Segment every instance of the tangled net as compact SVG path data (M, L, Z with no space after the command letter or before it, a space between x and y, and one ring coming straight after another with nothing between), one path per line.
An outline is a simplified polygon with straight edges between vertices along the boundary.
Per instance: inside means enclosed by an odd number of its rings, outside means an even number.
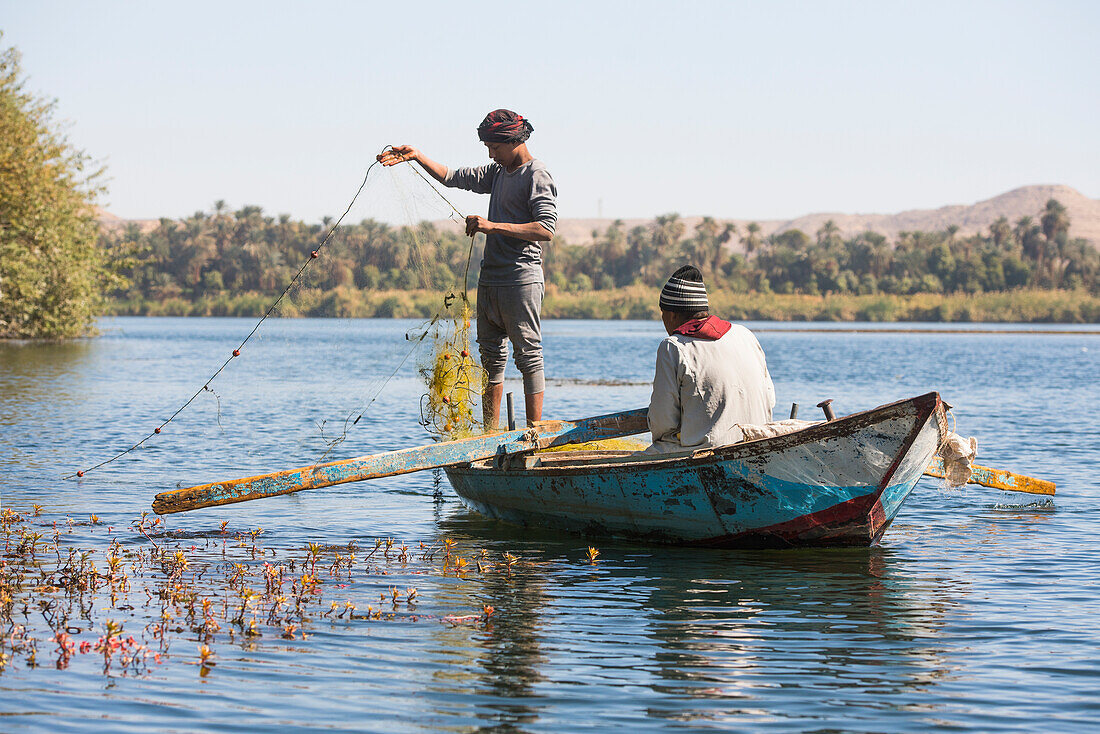
M432 345L419 369L428 390L421 399L421 424L440 439L455 439L482 433L482 421L477 417L476 410L485 380L484 370L471 354L470 328L471 324L471 305L464 292L460 298L451 293L444 298L444 308L428 326L427 338Z

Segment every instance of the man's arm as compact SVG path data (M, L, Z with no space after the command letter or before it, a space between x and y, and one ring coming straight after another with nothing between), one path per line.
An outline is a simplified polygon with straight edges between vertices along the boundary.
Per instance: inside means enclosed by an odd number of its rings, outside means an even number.
M408 145L390 146L390 149L376 157L385 166L390 166L409 161L416 161L439 183L444 184L448 171L447 167L429 158L418 150Z
M466 219L466 236L472 236L479 232L487 234L500 234L528 241L537 242L550 241L553 236L551 232L539 222L533 222L518 224L493 222L479 215L468 215Z
M557 191L553 181L548 172L540 169L535 171L532 176L529 204L532 221L523 223L504 223L494 222L480 216L472 215L466 218L467 235L472 236L478 232L489 234L498 234L532 242L544 242L552 240L557 220L556 198Z

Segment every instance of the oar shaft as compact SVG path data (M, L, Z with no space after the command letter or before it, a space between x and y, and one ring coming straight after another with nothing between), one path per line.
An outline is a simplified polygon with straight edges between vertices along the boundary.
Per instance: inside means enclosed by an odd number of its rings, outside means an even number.
M492 457L502 451L510 454L555 446L630 435L647 430L646 408L574 421L544 421L534 428L496 433L365 456L239 479L217 482L157 494L152 509L161 515L270 497L298 491L455 465Z
M976 465L973 465L971 474L968 483L1009 491L1013 491L1051 496L1055 494L1055 483L1015 473L1009 471ZM924 474L940 478L945 478L945 470L941 457L934 457Z

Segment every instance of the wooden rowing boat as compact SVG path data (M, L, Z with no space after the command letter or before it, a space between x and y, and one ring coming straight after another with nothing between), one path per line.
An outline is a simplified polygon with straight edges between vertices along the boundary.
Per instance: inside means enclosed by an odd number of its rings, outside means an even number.
M453 488L469 507L485 515L515 524L652 542L719 547L863 546L877 543L928 466L946 430L945 408L938 394L933 392L782 435L684 454L648 455L617 451L571 451L498 457L445 468Z
M152 508L159 514L183 512L436 468L445 468L458 495L477 511L509 522L670 543L723 546L866 545L878 541L922 473L944 476L943 463L929 460L947 431L944 405L935 392L780 436L683 454L654 456L622 451L574 451L546 454L544 450L643 433L647 429L646 408L570 421L544 421L531 428L493 433L162 492L155 497ZM969 482L1010 491L1053 496L1055 484L1000 469L973 466Z

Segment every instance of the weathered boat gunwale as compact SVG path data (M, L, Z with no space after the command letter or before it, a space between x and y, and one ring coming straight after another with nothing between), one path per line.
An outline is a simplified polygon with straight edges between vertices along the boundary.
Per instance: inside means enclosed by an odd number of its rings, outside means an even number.
M591 473L593 466L613 466L617 469L679 468L733 460L742 460L781 449L791 448L833 437L846 436L868 427L889 419L909 406L915 406L923 417L917 420L915 428L888 474L892 474L929 416L933 415L942 402L937 392L926 394L855 413L827 422L818 423L784 435L744 441L738 443L688 452L660 455L646 455L638 460L597 462L589 462L582 459L575 464L562 463L572 454L590 454L596 452L556 452L549 463L511 468L506 462L500 469L494 466L494 460L485 460L457 465L456 469L472 467L478 471L511 472L529 472L548 477Z

